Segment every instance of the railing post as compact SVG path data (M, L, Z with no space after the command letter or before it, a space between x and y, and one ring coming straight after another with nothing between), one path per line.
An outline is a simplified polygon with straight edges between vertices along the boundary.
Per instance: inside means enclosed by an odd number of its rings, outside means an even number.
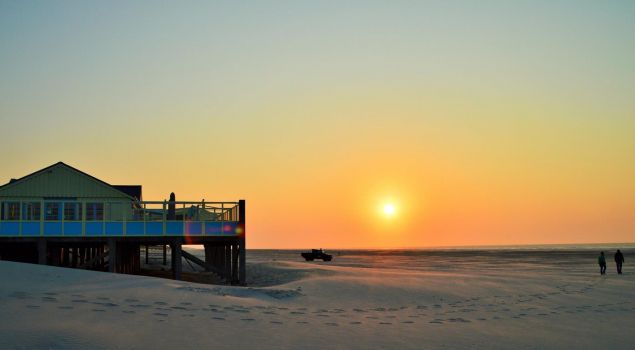
M162 218L162 227L163 225L162 234L165 235L166 233L166 210L167 202L165 199L163 203Z
M102 202L102 236L106 236L106 203L104 202Z
M22 230L24 214L23 211L23 203L20 199L19 205L19 209L18 207L19 212L18 219L19 219L18 224L19 222L18 228L19 226L19 236L22 236Z
M201 207L197 212L197 219L201 221L201 235L203 236L206 234L205 229L205 222L204 218L201 218L201 212L205 213L206 212L205 207L205 200L203 199L201 203Z
M123 209L126 207L124 202L123 202L121 203L120 203L122 210L122 235L126 237L127 231L126 225L127 221L127 210Z
M65 234L64 226L65 218L65 202L61 201L60 204L59 210L61 215L61 233L63 237ZM58 217L59 219L59 216Z
M144 226L143 232L144 237L147 233L146 228L146 210L147 208L146 203L143 203L143 210L142 214L143 218L143 228Z
M43 236L44 234L44 222L45 210L44 206L45 204L43 200L41 200L40 203L40 236Z
M246 285L246 206L245 200L239 200L239 222L238 226L239 242L239 285Z
M82 236L85 236L86 234L86 203L83 199L80 205L81 207L81 212L82 230Z

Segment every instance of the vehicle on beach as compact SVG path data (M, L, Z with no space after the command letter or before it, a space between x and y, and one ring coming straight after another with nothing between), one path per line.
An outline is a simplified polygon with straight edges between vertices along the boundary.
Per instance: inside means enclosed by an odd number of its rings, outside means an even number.
M312 261L317 259L321 259L324 261L331 261L332 259L332 255L325 253L323 249L312 249L312 251L310 252L305 252L301 253L301 256L307 261Z

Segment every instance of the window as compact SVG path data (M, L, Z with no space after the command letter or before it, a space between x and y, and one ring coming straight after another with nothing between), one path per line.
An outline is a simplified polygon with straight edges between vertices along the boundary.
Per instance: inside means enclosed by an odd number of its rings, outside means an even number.
M61 219L60 212L60 203L56 202L47 202L49 203L45 203L45 220L50 221L56 221Z
M89 221L99 221L103 220L104 216L104 207L103 203L87 203L86 206L86 220Z
M20 220L20 203L18 202L4 202L2 206L2 220Z
M82 208L81 203L75 202L65 202L64 205L64 220L67 221L81 221L82 219Z
M34 221L40 220L41 208L41 206L39 202L30 202L28 203L23 203L23 220L27 220Z

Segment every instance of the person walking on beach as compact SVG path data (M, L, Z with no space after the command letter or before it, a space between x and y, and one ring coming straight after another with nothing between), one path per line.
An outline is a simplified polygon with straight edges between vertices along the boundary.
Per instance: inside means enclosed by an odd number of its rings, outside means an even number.
M619 248L615 254L614 259L615 260L618 274L622 274L622 265L624 261L624 257Z
M600 267L600 271L601 275L604 275L606 272L606 261L605 256L603 250L598 258L598 263Z

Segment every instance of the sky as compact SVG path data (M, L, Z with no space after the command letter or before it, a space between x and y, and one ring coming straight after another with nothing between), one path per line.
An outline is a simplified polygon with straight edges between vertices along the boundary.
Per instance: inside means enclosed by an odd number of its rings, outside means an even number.
M174 191L178 200L247 200L247 243L249 248L383 248L447 246L635 242L635 2L629 1L194 1L0 1L0 144L3 148L0 183L62 161L112 184L142 184L145 200L164 200ZM395 214L386 216L382 208L391 203Z

